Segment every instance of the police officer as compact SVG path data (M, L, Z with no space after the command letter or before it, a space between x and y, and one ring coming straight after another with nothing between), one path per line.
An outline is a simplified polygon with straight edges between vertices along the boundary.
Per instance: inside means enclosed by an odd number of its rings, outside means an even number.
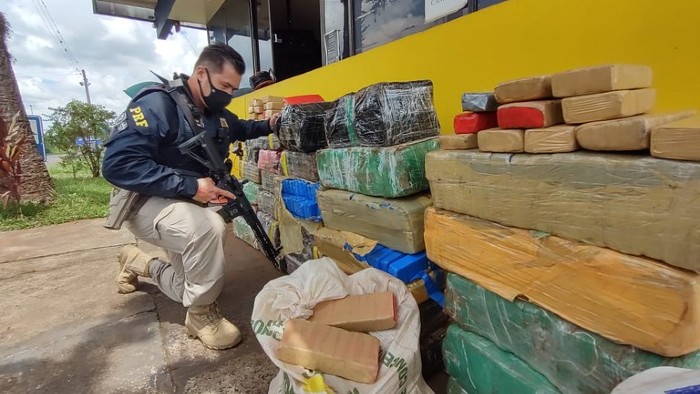
M152 279L164 294L188 308L185 323L188 336L199 339L207 348L224 349L235 346L240 340L240 331L222 315L215 301L223 288L225 223L220 216L202 205L212 202L222 202L235 196L229 192L217 187L202 165L179 152L178 145L192 137L199 128L193 128L184 112L164 89L151 89L148 93L137 96L128 106L125 120L108 142L103 164L103 176L116 187L138 193L141 206L125 220L124 224L135 237L164 249L170 262L151 257L132 245L126 246L119 253L120 272L117 278L118 292L127 294L136 290L138 276ZM226 44L214 44L205 48L197 60L191 77L181 76L182 92L187 99L202 131L210 134L217 141L222 157L226 157L230 142L266 136L274 129L277 117L264 121L244 121L225 109L239 85L246 68L242 56Z

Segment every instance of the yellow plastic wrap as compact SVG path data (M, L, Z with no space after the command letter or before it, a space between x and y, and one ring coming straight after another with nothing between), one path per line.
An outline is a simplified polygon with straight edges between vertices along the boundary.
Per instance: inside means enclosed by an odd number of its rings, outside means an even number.
M700 349L700 288L697 274L667 266L648 259L626 255L603 248L586 245L541 233L507 227L460 214L428 208L426 212L426 245L429 259L448 271L452 271L509 300L521 297L550 311L571 322L616 342L632 345L668 357L680 356Z
M592 153L583 151L553 155L505 154L491 154L473 151L436 151L428 154L426 160L426 174L429 180L435 207L469 215L511 226L542 231L565 238L610 248L624 253L648 256L682 268L700 272L700 163L683 162L657 159L645 156Z

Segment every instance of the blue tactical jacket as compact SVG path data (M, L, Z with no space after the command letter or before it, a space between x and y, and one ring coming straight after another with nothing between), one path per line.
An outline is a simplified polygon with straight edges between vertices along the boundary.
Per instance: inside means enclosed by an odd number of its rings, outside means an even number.
M197 192L197 178L207 177L207 169L196 161L180 153L177 146L194 136L192 129L172 98L165 91L153 91L131 102L118 120L116 132L105 145L106 149L103 164L103 177L117 187L136 192L143 195L191 199ZM229 143L266 136L272 132L267 121L240 120L235 114L226 110L216 115L203 114L204 132L209 133L217 143L221 157L228 157Z

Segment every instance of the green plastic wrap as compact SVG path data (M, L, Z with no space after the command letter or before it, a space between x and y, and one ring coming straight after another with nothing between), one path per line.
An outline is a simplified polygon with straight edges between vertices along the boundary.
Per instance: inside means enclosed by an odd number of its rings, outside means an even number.
M431 138L415 142L384 148L357 147L338 149L326 149L317 152L317 163L320 181L323 186L331 188L346 190L372 196L391 198L408 196L428 189L428 182L425 176L425 157L428 152L438 149L438 138Z
M260 250L259 244L251 227L247 224L245 220L242 216L237 216L233 221L233 231L235 236L254 248Z
M450 273L447 280L445 311L463 328L485 337L503 349L516 355L527 362L531 367L546 376L553 385L567 393L608 393L623 380L646 369L659 366L670 366L695 369L700 368L700 351L681 357L667 358L629 346L616 344L600 336L576 326L543 309L524 301L511 302L458 275Z
M260 185L254 182L248 182L243 185L243 190L246 197L252 205L256 205L257 203L258 196L260 187Z
M448 379L447 388L447 394L470 394L466 389L462 388L457 380L451 377Z
M547 394L560 393L545 377L531 368L522 360L511 353L503 351L490 341L478 335L462 330L458 325L452 325L448 328L444 343L443 351L446 368L449 375L456 379L461 387L471 394L491 394L495 393L520 394Z

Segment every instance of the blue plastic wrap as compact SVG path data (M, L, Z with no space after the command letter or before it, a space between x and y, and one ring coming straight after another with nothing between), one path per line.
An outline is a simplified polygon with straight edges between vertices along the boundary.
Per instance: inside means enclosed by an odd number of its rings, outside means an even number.
M288 211L295 217L301 219L321 222L321 214L316 195L320 184L299 179L286 179L282 181L282 197Z

